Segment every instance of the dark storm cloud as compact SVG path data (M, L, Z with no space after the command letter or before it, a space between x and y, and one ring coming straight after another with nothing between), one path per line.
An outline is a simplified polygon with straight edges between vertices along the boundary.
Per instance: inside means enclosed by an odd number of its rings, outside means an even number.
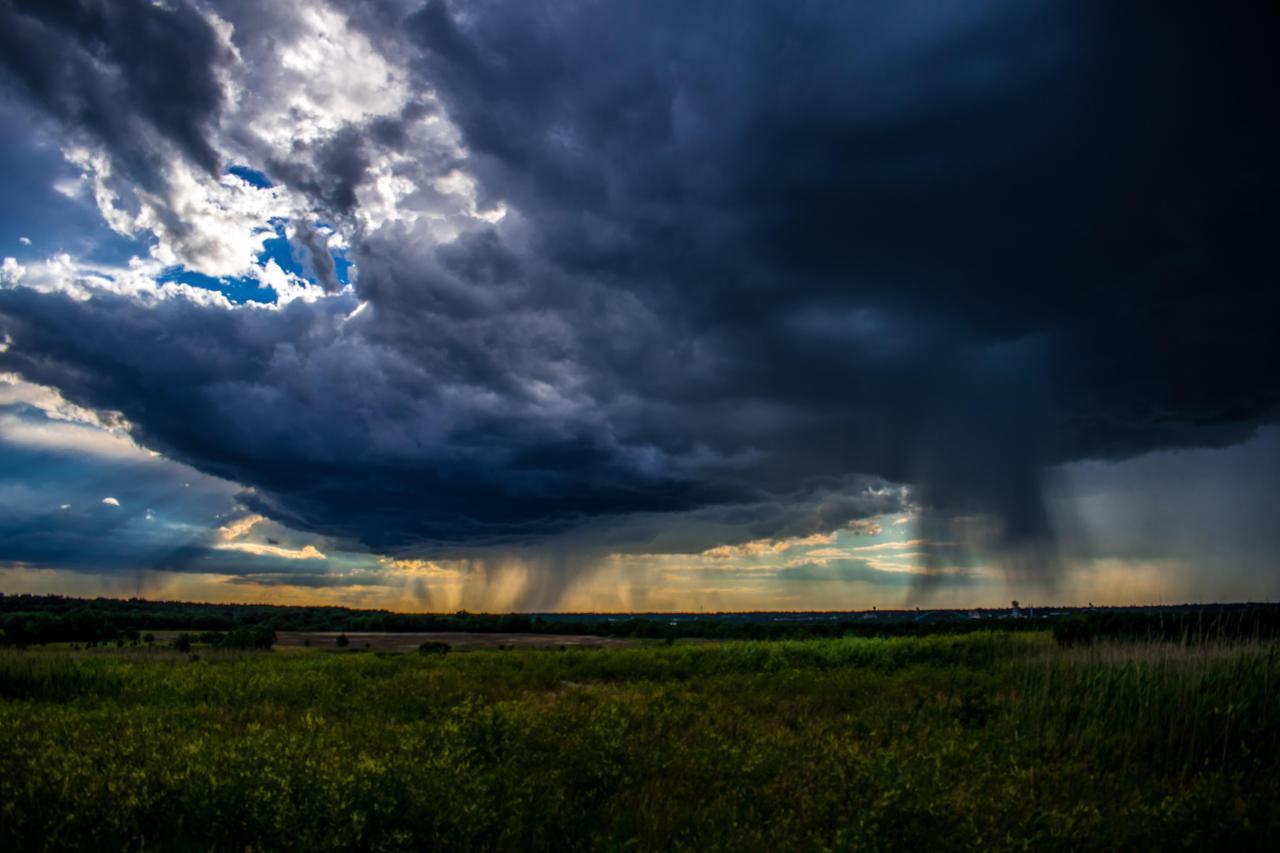
M331 293L339 290L341 285L337 277L336 264L328 246L328 236L304 222L297 222L295 226L294 244L296 249L300 249L299 258L313 277L326 291Z
M356 187L363 182L369 162L363 148L365 139L356 128L347 127L335 135L315 152L313 158L304 165L296 162L275 161L268 164L270 172L291 186L302 191L314 199L327 210L347 215L356 205Z
M224 98L214 71L229 58L210 23L186 2L160 4L141 0L5 0L0 3L0 65L18 93L72 130L103 146L129 170L131 177L152 190L164 155L152 146L152 133L177 147L184 155L210 172L218 171L220 157L208 138Z
M344 298L268 312L227 312L174 300L143 308L121 296L82 301L17 289L0 291L0 322L13 341L0 366L62 389L76 403L123 412L145 445L253 488L246 502L286 524L397 551L463 548L632 529L694 549L728 539L832 529L867 507L831 497L866 488L858 474L912 484L940 530L961 514L994 513L1002 523L998 545L1023 556L1047 553L1053 530L1041 494L1045 466L1167 447L1234 444L1274 417L1280 396L1275 249L1278 137L1273 104L1275 12L1263 7L994 4L582 4L551 10L537 3L430 3L403 19L381 3L355 21L382 50L409 57L421 91L432 90L460 130L480 209L505 201L509 217L441 246L402 222L360 235L352 248L362 313ZM321 209L350 214L374 146L405 148L404 123L343 129L302 165L273 167ZM53 57L79 42L70 30Z
M777 13L718 7L584 5L569 15L482 5L457 16L435 1L414 17L426 78L436 81L493 191L500 191L537 226L536 251L581 279L623 280L669 318L678 334L725 348L712 395L771 401L823 416L813 429L798 423L774 441L785 467L869 471L921 484L923 500L950 508L999 509L1013 542L1047 537L1038 473L1044 464L1162 447L1238 442L1276 411L1278 339L1266 331L1276 305L1276 262L1267 234L1275 225L1277 122L1269 105L1274 11L1167 8L1153 16L1110 3L1068 8L1018 3L978 16L949 4L910 4L889 12L838 4ZM642 364L619 366L611 379L635 388ZM667 397L693 383L656 371Z
M525 421L517 421L527 401L511 400L502 411L492 412L473 375L486 369L445 352L408 361L400 351L379 349L361 335L359 322L344 320L351 303L327 302L328 315L300 302L278 311L241 315L177 299L140 312L130 298L103 294L88 302L21 289L0 290L0 311L7 319L6 330L21 343L0 354L0 364L88 406L121 411L140 443L212 473L257 487L240 498L246 505L298 528L343 536L386 550L437 542L501 543L526 540L571 527L591 517L696 507L726 497L727 486L641 470L604 437L559 428L528 407ZM82 369L87 359L98 365L91 373Z

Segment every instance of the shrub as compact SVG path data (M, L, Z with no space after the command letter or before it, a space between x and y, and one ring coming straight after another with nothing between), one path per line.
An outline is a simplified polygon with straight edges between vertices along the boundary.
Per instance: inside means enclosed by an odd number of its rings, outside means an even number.
M270 650L276 641L276 634L273 629L262 627L253 628L241 628L219 635L215 635L215 644L221 648L251 650Z
M425 641L420 644L418 648L419 653L424 654L445 654L451 652L451 645L445 642L435 641Z
M345 648L349 645L349 641L345 633L343 633L338 635L335 642L337 647L341 648Z
M1069 647L1079 645L1086 645L1092 643L1096 636L1096 628L1093 622L1086 616L1079 614L1075 614L1057 620L1053 626L1053 637L1060 647Z

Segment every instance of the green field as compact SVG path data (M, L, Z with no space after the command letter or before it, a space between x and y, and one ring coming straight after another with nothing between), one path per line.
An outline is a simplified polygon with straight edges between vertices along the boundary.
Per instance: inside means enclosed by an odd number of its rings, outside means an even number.
M590 651L487 651L432 655L304 650L184 654L147 648L0 651L0 846L4 849L642 849L810 850L829 849L1062 849L1275 848L1280 842L1280 648L1276 645L1103 644L1060 650L1047 634L975 634L962 636L654 646Z

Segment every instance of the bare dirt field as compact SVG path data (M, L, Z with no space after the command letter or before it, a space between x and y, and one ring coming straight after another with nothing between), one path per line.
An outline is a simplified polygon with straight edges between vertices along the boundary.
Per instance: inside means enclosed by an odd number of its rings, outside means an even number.
M389 633L346 633L349 643L348 648L384 651L415 651L422 642L445 642L455 650L495 649L499 647L538 648L602 648L635 645L635 640L587 635L557 635L530 633L477 633L455 632ZM340 632L278 632L276 647L305 647L309 639L311 648L334 648Z

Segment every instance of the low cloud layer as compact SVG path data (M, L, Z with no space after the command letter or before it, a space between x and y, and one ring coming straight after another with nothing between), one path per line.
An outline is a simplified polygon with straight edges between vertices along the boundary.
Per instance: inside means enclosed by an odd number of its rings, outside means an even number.
M293 529L388 555L500 560L503 553L576 554L546 564L577 566L585 553L699 553L714 546L814 535L909 512L930 541L953 541L957 522L987 518L980 546L1014 572L1037 576L1054 562L1063 515L1045 502L1046 470L1176 448L1233 446L1275 420L1280 397L1274 214L1280 134L1272 103L1276 14L1252 8L1172 8L1153 16L1115 4L1016 3L762 6L591 2L553 9L523 2L156 3L83 0L65 4L0 2L2 108L58 140L84 181L64 194L98 210L139 256L132 266L101 270L73 256L52 265L39 245L15 247L0 292L0 367L117 421L139 446L242 487L239 506ZM250 285L273 295L265 306L235 297ZM938 577L954 555L925 555ZM834 563L790 570L835 577Z

